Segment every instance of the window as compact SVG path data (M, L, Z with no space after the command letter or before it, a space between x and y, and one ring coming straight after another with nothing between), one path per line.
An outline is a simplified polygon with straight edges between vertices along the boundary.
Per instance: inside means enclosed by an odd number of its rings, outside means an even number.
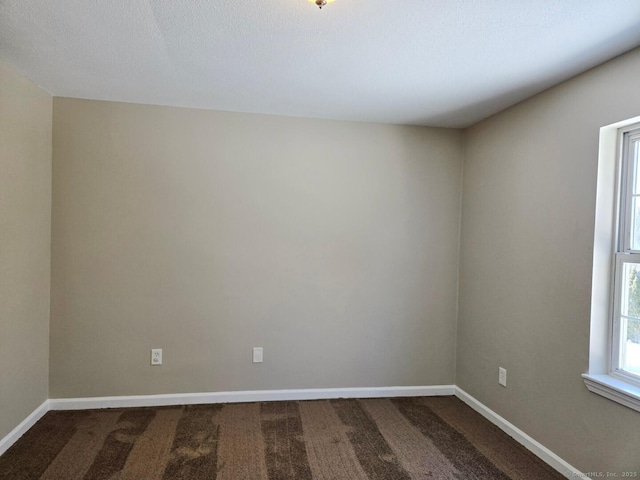
M640 127L632 130L621 130L621 155L619 209L619 217L617 232L618 239L614 262L614 286L611 346L611 373L625 380L640 385L640 167Z
M591 307L591 324L589 350L589 370L583 377L588 390L640 412L640 116L626 121L603 127L600 132L600 146L598 162Z

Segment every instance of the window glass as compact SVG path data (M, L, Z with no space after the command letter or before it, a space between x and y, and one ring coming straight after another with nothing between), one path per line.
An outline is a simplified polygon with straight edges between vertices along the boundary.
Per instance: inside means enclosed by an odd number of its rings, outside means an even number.
M630 236L631 234L630 243L631 250L640 250L640 169L638 164L639 160L640 142L638 139L630 140L629 150L628 150L630 158L627 160L630 162L628 174L632 175L632 186L630 194L631 200Z
M630 263L624 262L622 276L623 280L622 305L620 319L620 368L632 374L640 375L640 264L636 263Z

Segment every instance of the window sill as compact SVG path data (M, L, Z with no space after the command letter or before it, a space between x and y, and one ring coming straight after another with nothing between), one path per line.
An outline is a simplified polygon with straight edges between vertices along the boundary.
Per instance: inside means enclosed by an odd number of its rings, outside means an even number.
M640 412L640 388L631 384L608 375L597 375L583 374L582 376L588 389L592 392L614 401L634 410Z

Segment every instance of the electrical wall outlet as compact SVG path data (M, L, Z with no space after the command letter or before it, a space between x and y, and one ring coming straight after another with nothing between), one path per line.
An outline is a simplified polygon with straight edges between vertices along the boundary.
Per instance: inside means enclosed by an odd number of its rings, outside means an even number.
M162 349L152 349L151 352L151 365L153 366L162 365Z
M498 382L501 386L506 387L507 383L507 372L505 368L499 367L499 377Z
M254 347L253 350L253 363L263 363L263 348L261 347Z

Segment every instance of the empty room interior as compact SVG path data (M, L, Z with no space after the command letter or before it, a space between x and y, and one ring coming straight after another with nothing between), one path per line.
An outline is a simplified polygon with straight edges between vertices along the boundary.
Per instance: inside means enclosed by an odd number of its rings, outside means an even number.
M542 0L536 1L406 0L140 1L0 0L0 479L231 479L640 478L640 45L640 3L636 0Z

